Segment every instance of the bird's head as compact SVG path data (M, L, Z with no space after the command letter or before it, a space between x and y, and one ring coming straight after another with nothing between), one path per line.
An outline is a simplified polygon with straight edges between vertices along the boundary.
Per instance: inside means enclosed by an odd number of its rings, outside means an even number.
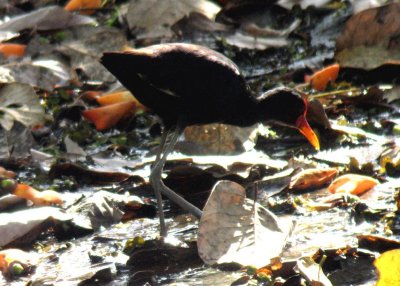
M266 92L258 99L261 110L264 113L268 113L269 119L291 127L297 128L306 138L315 149L319 150L320 146L318 138L308 123L306 119L308 104L305 96L294 90L284 87L280 87Z

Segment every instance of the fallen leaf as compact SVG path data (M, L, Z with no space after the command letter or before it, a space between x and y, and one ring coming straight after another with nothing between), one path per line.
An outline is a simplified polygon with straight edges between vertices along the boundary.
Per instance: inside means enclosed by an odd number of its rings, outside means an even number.
M4 56L9 57L13 56L18 57L24 56L25 53L26 45L18 44L4 43L0 43L0 53Z
M13 17L7 21L3 22L0 26L0 31L17 32L27 29L33 29L40 31L54 30L61 29L65 29L69 27L80 25L87 25L97 23L91 18L86 16L76 15L64 10L62 7L56 6L46 6L48 7L41 8L28 13Z
M104 106L88 110L83 111L82 114L85 118L95 124L97 130L102 131L110 128L116 125L122 118L131 113L132 113L136 106L135 102L129 101L125 101L127 102L122 102Z
M81 183L90 184L106 184L118 182L122 182L128 179L130 176L129 174L120 172L105 172L93 170L88 169L73 163L62 163L58 162L51 166L49 173L50 178L59 178L63 176L73 176L75 180ZM106 160L109 162L109 158Z
M328 66L316 72L312 75L311 76L307 75L305 77L305 82L310 84L312 88L318 91L324 91L328 85L330 83L331 83L335 82L338 76L339 70L340 69L339 64L335 64Z
M121 91L110 93L105 94L96 98L96 100L99 104L103 106L121 102L134 102L136 107L135 109L136 111L140 110L144 111L148 109L147 108L137 100L131 92L124 90L126 91Z
M391 250L384 253L375 260L374 264L377 269L379 274L379 278L375 286L387 286L400 285L400 252L399 248L394 250Z
M332 193L347 193L355 195L360 195L376 186L380 182L375 179L371 177L361 175L353 174L347 174L339 177L332 182L328 188L328 191Z
M150 206L144 203L139 197L117 194L105 191L98 191L91 196L84 198L69 208L67 212L74 215L74 222L84 229L97 231L101 227L112 225L110 224L121 222L121 220L125 219L126 210L127 206L137 205L137 210L140 207L147 208L148 214L155 213L154 206ZM137 214L145 215L144 212L138 211ZM80 218L76 219L77 215Z
M203 210L203 214L200 220L198 232L198 238L197 242L199 255L206 264L212 265L226 263L237 263L243 265L252 265L259 267L269 264L271 259L280 255L292 226L291 222L285 222L277 217L259 204L250 199L246 199L246 193L244 188L240 185L236 183L228 181L219 181L214 187L212 192Z
M315 286L331 286L332 284L330 280L327 277L322 270L322 266L318 264L310 257L303 257L299 259L298 259L296 264L299 271L302 275L307 281L310 285Z
M39 191L25 184L18 184L13 192L16 196L32 201L33 204L37 206L43 206L55 204L58 205L62 205L63 201L62 197L58 192L51 190Z
M277 4L290 10L296 5L300 6L302 9L306 9L307 7L311 6L319 8L326 6L326 5L331 2L327 0L301 0L297 1L289 0L279 0Z
M80 13L83 14L88 15L92 14L97 10L91 10L93 9L97 9L101 7L102 5L102 1L100 0L70 0L64 7L65 10L69 11L73 11L80 10Z
M162 38L169 38L174 35L171 29L171 26L184 17L188 15L192 12L197 12L207 16L210 19L214 19L216 14L220 9L218 6L210 1L204 0L165 0L161 1L155 0L138 0L134 1L131 1L128 8L128 12L126 16L129 27L132 30L137 31L136 35L137 39Z
M390 239L390 238L377 235L373 235L372 234L368 235L357 235L358 245L361 248L366 249L373 252L378 252L380 253L390 251L388 250L399 249L400 247L400 241L396 239Z
M38 261L38 258L36 254L30 253L17 249L9 248L11 249L0 250L0 270L4 276L8 277L17 276L29 273L32 269L31 267L36 265Z
M38 97L33 89L30 85L18 83L11 83L9 84L0 85L0 110L2 114L0 117L0 124L5 130L10 131L14 124L14 121L18 121L26 126L32 126L38 124L43 124L45 119L45 114Z
M351 17L346 23L341 36L337 39L336 48L336 53L335 57L342 67L346 67L361 68L369 70L376 68L385 63L396 61L400 61L400 51L397 39L398 33L400 29L400 20L398 16L400 12L400 3L393 3L376 8L365 10Z
M290 183L289 187L292 191L309 189L310 188L317 188L323 186L329 182L335 177L337 173L337 169L333 168L321 169L313 168L311 169L307 169L300 172L293 176Z
M8 213L0 213L0 247L8 245L20 245L29 244L42 234L43 230L47 229L48 225L46 222L52 222L55 224L72 220L72 215L67 214L58 208L52 207L41 207Z
M3 177L11 179L15 178L16 174L12 171L7 170L4 168L0 166L0 177Z
M237 47L241 49L260 50L264 50L268 48L279 48L287 46L290 42L284 37L271 37L267 38L265 37L258 37L240 32L236 32L236 33L229 36L225 37L225 40L229 45Z
M254 126L242 128L235 126L217 123L213 124L209 124L198 126L190 126L184 129L185 141L183 147L180 143L177 147L185 153L188 154L199 154L203 155L222 154L236 154L241 153L245 150L245 146L247 147L253 145L249 139L252 133L254 134L256 127ZM183 148L187 145L186 149Z

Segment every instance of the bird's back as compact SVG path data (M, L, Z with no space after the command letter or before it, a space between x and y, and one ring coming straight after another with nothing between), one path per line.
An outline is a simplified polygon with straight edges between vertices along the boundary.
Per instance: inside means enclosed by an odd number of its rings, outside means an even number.
M172 125L179 119L183 120L186 125L216 122L224 122L229 123L251 99L251 94L245 81L235 64L223 55L204 47L190 44L162 44L125 52L113 52L104 54L101 61L106 68L145 105L161 116L165 124Z

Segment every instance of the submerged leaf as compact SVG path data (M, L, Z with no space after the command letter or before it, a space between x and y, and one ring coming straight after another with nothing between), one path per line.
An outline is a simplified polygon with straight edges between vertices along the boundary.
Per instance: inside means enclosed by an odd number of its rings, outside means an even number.
M0 124L4 129L9 131L13 127L14 121L18 121L26 126L31 126L44 123L45 117L44 110L40 104L39 99L32 87L28 85L19 83L11 83L0 86Z
M236 183L228 181L220 181L215 186L204 208L202 216L199 225L197 245L200 256L204 262L211 265L225 263L237 263L243 265L252 265L260 267L268 264L272 258L279 256L286 242L286 240L293 223L285 223L283 219L280 219L259 204L251 200L246 199L245 190L242 186Z
M380 182L375 179L371 177L354 174L347 174L339 177L332 182L328 188L328 191L332 193L347 193L355 195L360 195L376 186Z

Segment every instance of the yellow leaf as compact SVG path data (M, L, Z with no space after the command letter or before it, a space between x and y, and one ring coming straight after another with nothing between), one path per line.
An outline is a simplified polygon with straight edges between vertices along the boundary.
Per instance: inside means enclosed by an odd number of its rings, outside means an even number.
M379 257L375 259L374 264L377 269L379 274L379 278L377 282L376 286L387 286L400 285L400 249L396 249L385 252Z

